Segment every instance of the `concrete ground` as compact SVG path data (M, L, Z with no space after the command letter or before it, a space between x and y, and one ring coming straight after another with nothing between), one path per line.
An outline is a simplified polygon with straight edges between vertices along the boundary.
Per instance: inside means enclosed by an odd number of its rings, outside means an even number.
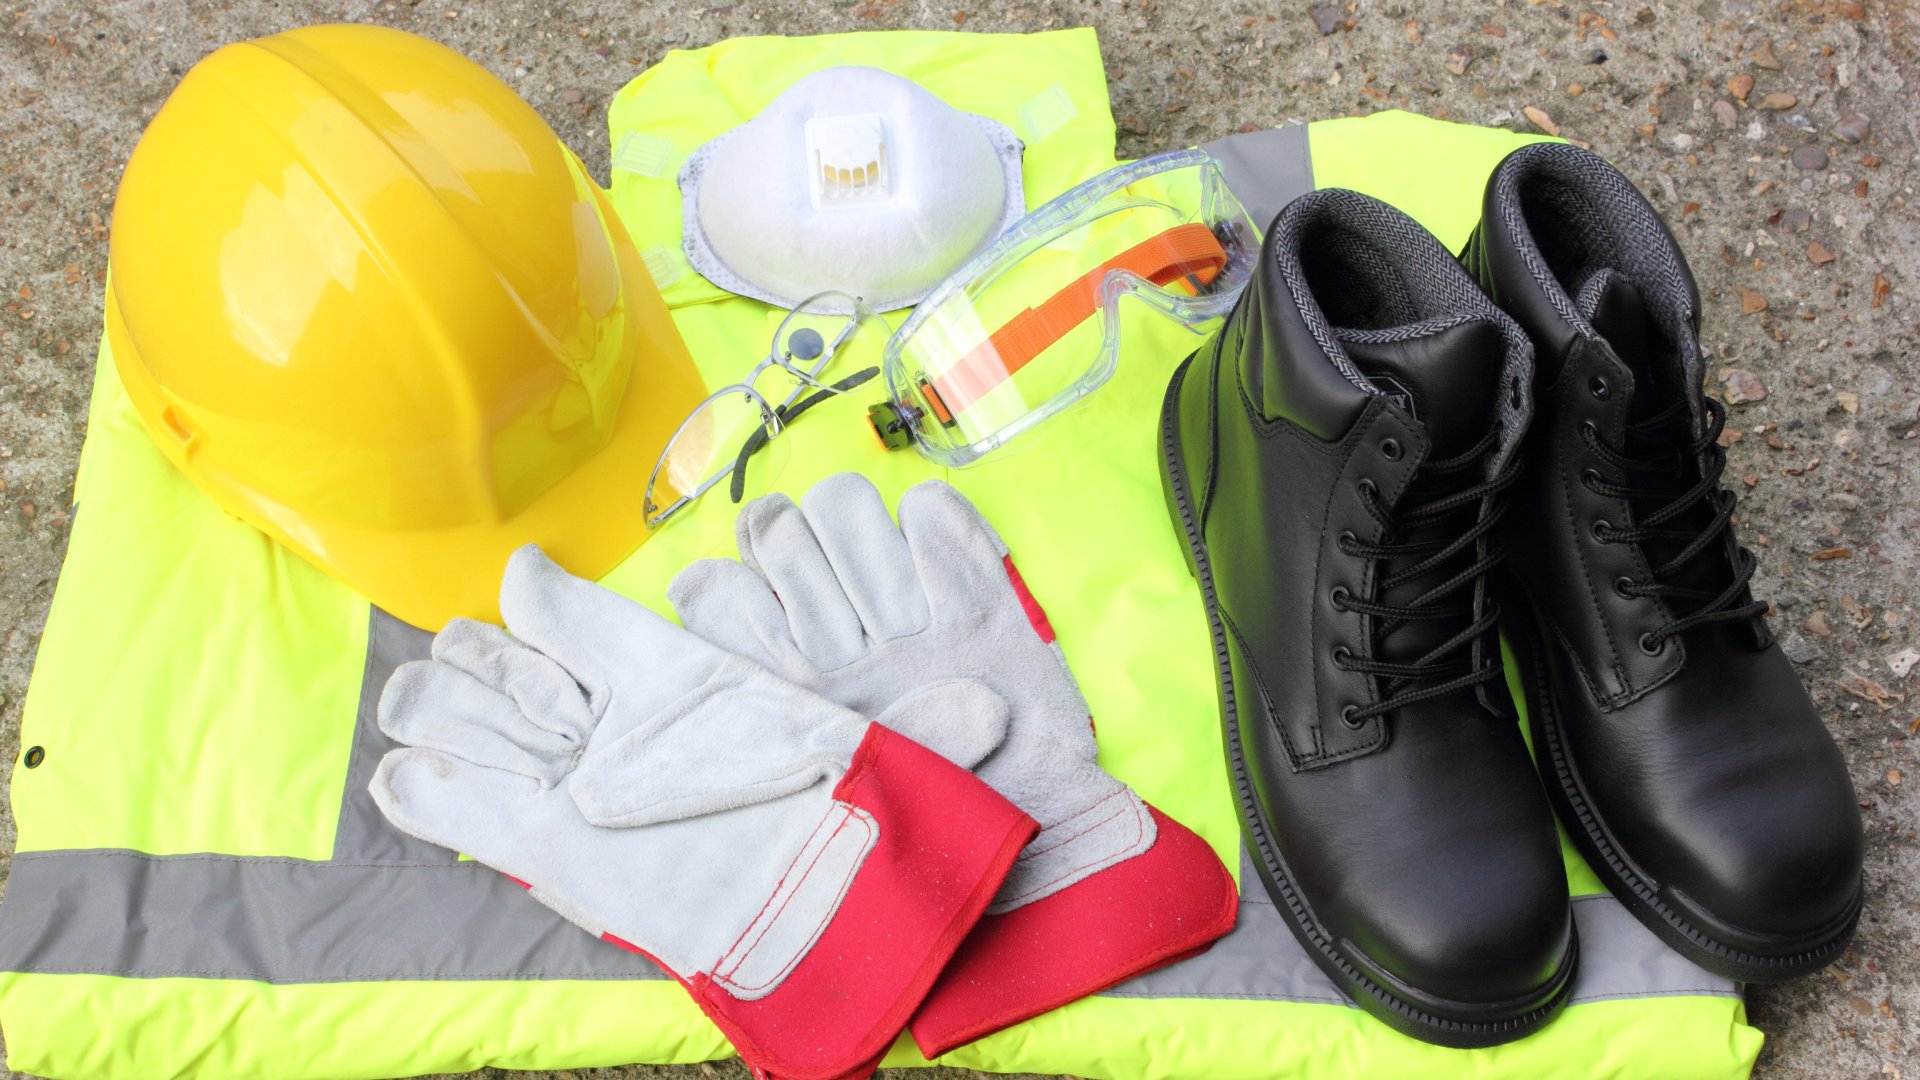
M1367 2L1314 6L1303 0L872 0L784 5L732 0L396 0L379 3L7 1L0 9L0 648L0 760L16 753L19 709L62 555L97 337L114 185L142 129L187 67L220 44L315 21L378 21L432 36L478 59L524 94L604 179L608 162L603 109L616 88L667 52L733 36L908 28L1017 32L1091 24L1101 32L1123 156L1189 144L1243 127L1401 107L1476 124L1548 129L1591 144L1617 162L1667 216L1701 280L1714 392L1733 400L1729 476L1742 494L1743 536L1763 557L1756 591L1776 604L1775 625L1849 758L1870 837L1868 911L1852 950L1825 974L1750 994L1752 1020L1768 1034L1761 1075L1920 1077L1920 859L1916 855L1920 674L1913 673L1920 636L1920 508L1908 493L1920 472L1920 217L1912 184L1920 157L1920 7L1908 0L1800 0ZM560 1074L585 1078L746 1076L734 1062L674 1069L627 1068ZM13 822L0 816L0 847L11 851Z

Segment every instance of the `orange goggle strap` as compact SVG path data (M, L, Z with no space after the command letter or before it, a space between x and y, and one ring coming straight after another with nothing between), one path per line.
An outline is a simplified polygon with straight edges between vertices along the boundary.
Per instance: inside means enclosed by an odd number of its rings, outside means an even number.
M1025 309L936 379L920 381L920 388L935 418L943 424L953 423L953 415L976 402L1096 312L1100 286L1112 271L1124 269L1162 288L1183 281L1194 295L1212 283L1227 266L1228 255L1208 225L1192 222L1166 230L1095 267L1039 305Z

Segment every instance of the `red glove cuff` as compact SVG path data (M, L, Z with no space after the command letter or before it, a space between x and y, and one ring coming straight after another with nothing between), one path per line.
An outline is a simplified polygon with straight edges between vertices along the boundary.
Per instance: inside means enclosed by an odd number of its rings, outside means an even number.
M1159 833L1151 849L1033 903L980 920L909 1024L921 1053L930 1059L957 1047L1201 951L1234 927L1239 900L1233 879L1209 845L1190 830L1149 805Z
M834 798L866 811L879 824L879 835L832 918L811 949L774 992L756 1000L737 1000L701 973L688 984L694 998L758 1075L790 1080L835 1080L872 1071L990 902L1018 854L1037 832L1037 823L984 783L926 748L878 724L871 724Z

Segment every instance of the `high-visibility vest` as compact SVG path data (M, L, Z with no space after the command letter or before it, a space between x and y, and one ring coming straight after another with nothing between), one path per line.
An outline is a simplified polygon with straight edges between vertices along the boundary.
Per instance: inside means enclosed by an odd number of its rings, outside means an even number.
M387 742L372 721L381 685L396 663L424 655L427 639L216 508L150 445L108 362L100 364L76 492L78 511L24 713L12 795L20 839L0 916L0 1016L13 1069L55 1076L340 1076L699 1061L731 1052L678 986L641 958L592 940L496 873L391 830L364 790ZM862 470L890 501L915 482L944 475L978 505L1014 550L1098 718L1102 763L1241 867L1237 812L1227 786L1205 619L1162 504L1154 462L1155 420L1169 373L1199 342L1181 329L1133 323L1118 372L1091 400L976 468L950 472L874 444L859 393L814 409L787 430L777 488L798 494L831 472ZM1572 1006L1535 1037L1484 1051L1441 1050L1398 1035L1349 1006L1301 950L1251 874L1244 873L1239 926L1208 952L953 1052L944 1060L967 1068L1108 1077L1565 1076L1727 1077L1745 1075L1760 1047L1735 987L1674 955L1621 908L1567 849L1583 961ZM714 289L679 260L678 161L807 73L834 64L871 64L907 75L956 106L1005 122L1026 141L1025 178L1030 207L1112 164L1114 128L1091 30L1018 36L912 33L745 39L669 56L623 89L612 104L613 194L709 383L733 382L759 357L780 313ZM1290 128L1215 146L1248 208L1264 221L1289 196L1316 186L1352 186L1400 205L1457 250L1473 225L1485 176L1518 137L1391 113ZM717 491L676 520L603 581L663 612L665 583L694 557L733 554L733 506ZM904 1040L884 1064L919 1062Z

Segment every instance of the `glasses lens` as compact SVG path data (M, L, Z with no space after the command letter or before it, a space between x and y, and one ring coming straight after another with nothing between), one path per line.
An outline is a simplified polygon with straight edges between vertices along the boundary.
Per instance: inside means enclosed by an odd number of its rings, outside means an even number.
M843 392L836 384L861 371L881 366L890 328L885 320L854 296L840 292L824 292L808 298L786 315L774 332L769 354L773 362L760 385L775 405L791 405L798 398L818 391Z
M941 292L922 306L889 349L888 390L917 414L916 433L924 452L949 464L965 464L1093 391L1110 375L1119 340L1139 340L1145 348L1168 321L1199 332L1211 327L1243 285L1257 251L1258 235L1228 194L1224 206L1214 188L1218 168L1208 163L1149 173L1121 186L1061 199L1024 220L1036 225L1029 240L1007 244L1007 253L961 288ZM1123 296L1146 302L1121 304Z
M773 404L745 386L738 385L715 392L685 420L662 453L645 494L648 523L656 527L711 489L714 498L727 500L735 483L736 466L745 451L745 467L740 476L740 498L749 499L766 493L785 466L789 446L778 434L781 426L773 418Z

